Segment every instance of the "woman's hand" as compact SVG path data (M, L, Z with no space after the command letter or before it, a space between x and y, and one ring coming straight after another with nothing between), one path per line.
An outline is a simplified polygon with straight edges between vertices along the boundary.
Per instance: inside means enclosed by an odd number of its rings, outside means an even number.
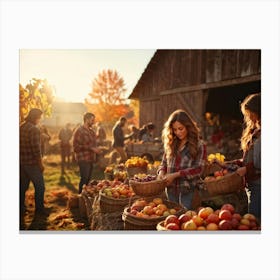
M165 174L163 170L161 170L158 175L157 178L157 179L161 180L165 178Z
M245 176L247 169L246 171L246 167L241 167L237 169L236 172L237 174L241 176Z
M180 174L179 172L174 172L176 173L172 173L166 174L165 178L164 178L167 182L167 186L171 185L174 180L181 175Z

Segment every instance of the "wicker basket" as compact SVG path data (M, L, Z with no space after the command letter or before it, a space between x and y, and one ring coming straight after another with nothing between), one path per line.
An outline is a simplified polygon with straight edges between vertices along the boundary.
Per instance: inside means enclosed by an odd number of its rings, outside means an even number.
M135 196L128 198L115 198L106 196L101 190L99 195L100 199L100 211L103 213L122 212L125 207L129 205L135 200L140 197Z
M238 191L238 190L242 189L243 183L243 177L239 176L236 172L232 172L234 173L229 173L220 178L213 181L203 181L203 187L207 194L211 196L213 195L226 194Z
M162 221L158 223L156 227L157 231L170 231L164 227L164 221Z
M164 191L167 184L168 183L164 180L155 180L147 182L138 182L134 180L130 180L129 183L133 190L136 194L137 195L145 197L154 196L161 194Z
M141 173L147 174L147 166L143 166L145 167L128 167L126 168L129 178L131 178L135 175Z
M157 228L157 224L162 221L167 217L163 216L156 218L146 218L138 217L134 215L130 214L130 207L126 207L123 213L122 218L124 222L124 229L127 230L156 230ZM173 202L165 200L162 202L169 208L173 208L178 209L178 210L175 215L179 216L180 215L186 211L186 209L180 205L174 202Z

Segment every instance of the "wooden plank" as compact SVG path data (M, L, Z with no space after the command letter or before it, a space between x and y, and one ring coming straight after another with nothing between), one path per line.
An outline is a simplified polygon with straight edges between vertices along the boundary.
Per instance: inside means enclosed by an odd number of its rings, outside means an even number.
M237 51L235 50L225 50L223 51L222 52L222 68L221 79L224 80L231 79L235 78L236 73L237 61Z
M165 90L161 92L160 91L160 95L166 95L179 93L186 92L190 92L199 90L203 90L213 88L239 84L255 81L257 81L261 80L261 74L258 74L254 75L243 77L228 80L201 84L192 86L177 88L178 89Z

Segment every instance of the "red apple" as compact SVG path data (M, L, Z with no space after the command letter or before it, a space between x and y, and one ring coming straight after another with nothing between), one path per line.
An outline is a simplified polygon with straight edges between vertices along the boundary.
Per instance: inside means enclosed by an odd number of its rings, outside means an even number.
M219 229L222 230L232 230L232 225L231 221L227 220L221 220L219 223Z
M222 209L218 209L214 211L214 215L215 214L219 216L219 214L221 210Z
M218 215L214 213L211 214L207 217L206 222L207 224L211 223L215 223L218 224L220 220Z
M232 219L232 215L230 211L228 210L221 210L219 214L219 219L222 220L230 220Z
M239 222L241 220L242 216L238 213L234 213L232 216L232 218L237 219Z
M192 218L190 216L185 213L183 214L181 214L178 219L181 225L182 223L183 225L183 223L188 221Z
M249 225L251 229L256 229L257 227L257 223L254 221L250 221L250 225Z
M166 229L171 230L180 230L180 228L178 224L176 223L170 223L166 225Z
M227 203L227 204L222 205L221 210L228 210L232 213L230 214L234 214L235 210L234 206L231 204Z
M237 229L239 225L240 224L238 219L234 218L233 217L231 221L232 227L233 229Z
M165 228L169 223L175 223L179 225L180 223L178 217L174 215L170 215L166 217L164 223Z

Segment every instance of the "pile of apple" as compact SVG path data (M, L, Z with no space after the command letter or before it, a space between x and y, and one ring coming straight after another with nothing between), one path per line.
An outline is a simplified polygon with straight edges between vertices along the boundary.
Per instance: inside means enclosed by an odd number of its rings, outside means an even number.
M166 217L170 215L174 215L181 209L174 207L176 208L168 208L166 204L164 204L162 199L157 197L152 200L152 201L148 202L146 199L142 198L135 201L130 208L130 214L143 218L153 218Z
M214 181L218 179L220 179L224 176L229 173L228 169L224 168L222 169L214 172L214 176L209 175L204 178L204 180L205 182Z
M137 182L148 182L153 181L157 179L157 176L155 175L149 174L139 173L137 174L136 174L132 177L134 178L129 179Z
M102 181L95 180L91 180L88 185L84 185L82 191L82 193L86 195L91 197L99 194L99 191L103 189L105 187L110 186L110 181L106 180L100 180Z
M137 157L132 157L125 162L125 166L126 168L137 167L147 167L147 166L149 162L149 161L140 157L139 157L135 156Z
M229 204L224 204L221 208L215 211L210 207L202 207L197 211L189 210L183 214L178 217L175 215L170 215L165 218L163 225L167 230L260 230L260 226L256 218L253 214L247 213L242 216L238 213L236 213L233 205L228 203Z
M135 194L132 188L127 184L123 182L116 180L112 181L108 181L110 182L110 185L102 189L102 192L105 196L117 199L122 199L129 198L133 196L135 196Z

